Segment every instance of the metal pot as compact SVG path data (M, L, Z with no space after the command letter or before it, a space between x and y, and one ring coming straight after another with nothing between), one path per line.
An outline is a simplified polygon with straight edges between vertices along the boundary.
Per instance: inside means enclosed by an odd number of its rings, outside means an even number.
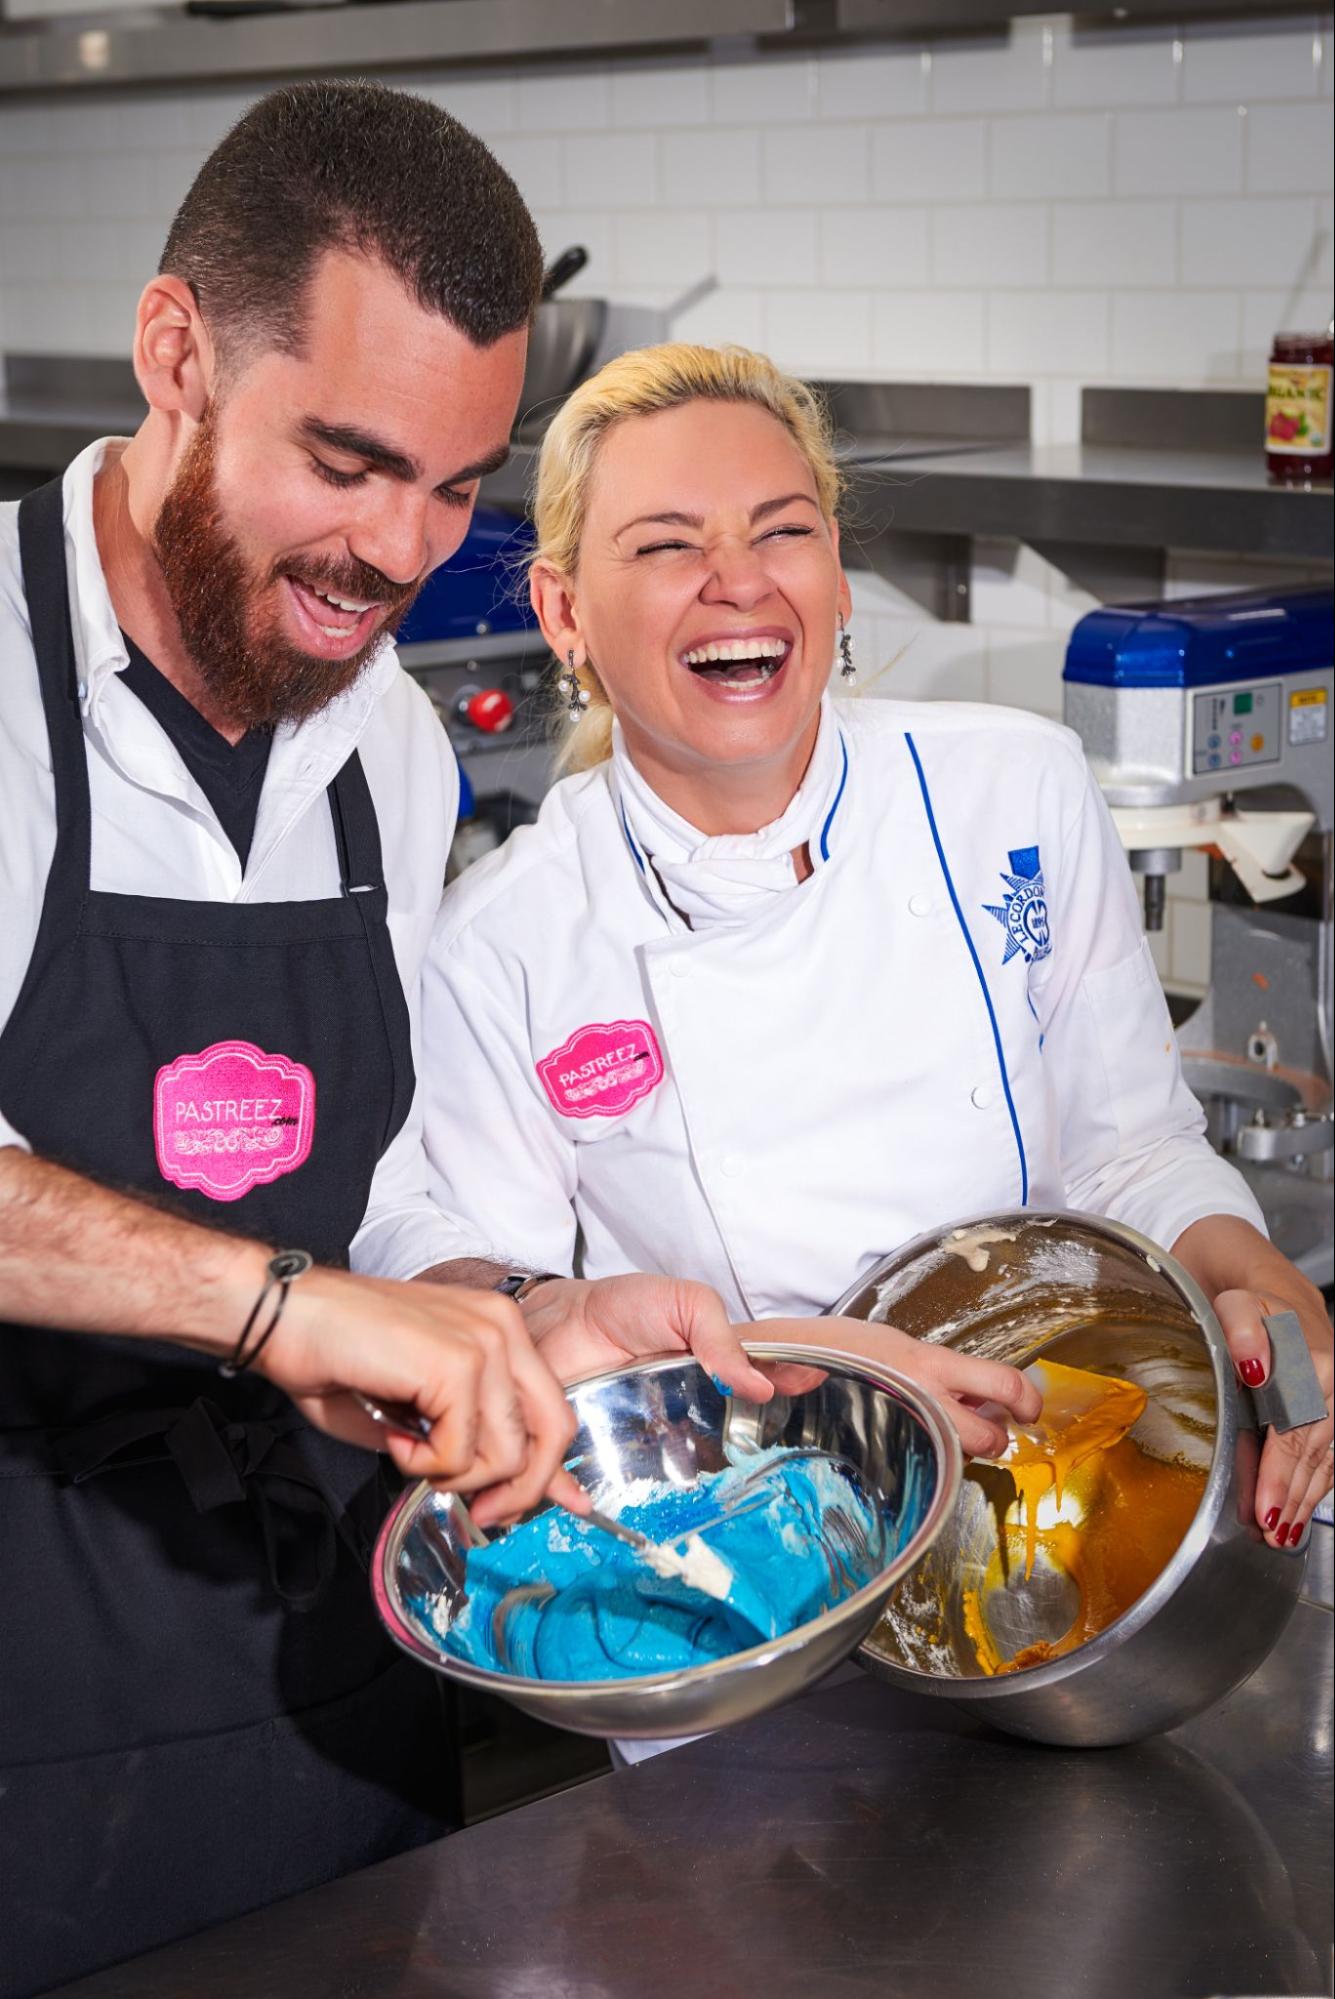
M944 1698L1014 1734L1073 1747L1125 1743L1171 1728L1218 1700L1252 1673L1275 1645L1299 1597L1307 1553L1271 1549L1254 1524L1252 1502L1259 1445L1219 1324L1204 1294L1174 1258L1128 1228L1089 1216L1019 1211L922 1237L874 1267L832 1308L835 1314L884 1323L958 1351L1023 1364L1039 1355L1139 1380L1150 1399L1130 1437L1152 1456L1171 1456L1175 1431L1206 1473L1203 1491L1190 1525L1156 1578L1120 1617L1077 1649L1041 1664L989 1677L964 1626L965 1582L999 1540L998 1479L1010 1479L996 1467L969 1466L953 1522L920 1567L900 1584L857 1657L866 1670L907 1690Z
M549 267L544 278L541 299L530 331L526 365L514 435L523 442L539 440L557 407L578 383L588 375L604 335L608 314L607 300L597 298L559 299L554 295L586 266L589 255L580 245L569 248Z
M608 308L604 298L550 299L539 304L530 333L527 359L514 435L523 442L539 440L559 404L586 377L603 336Z

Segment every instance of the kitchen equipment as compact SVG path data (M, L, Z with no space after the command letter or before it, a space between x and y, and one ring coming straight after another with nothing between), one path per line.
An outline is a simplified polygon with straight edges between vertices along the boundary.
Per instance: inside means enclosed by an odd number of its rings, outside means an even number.
M452 557L432 572L396 633L396 643L411 668L419 647L457 642L468 645L504 634L537 633L537 621L529 602L526 575L534 544L533 528L526 520L501 508L479 505L474 509L466 536Z
M510 464L483 482L482 499L457 554L431 575L396 634L399 662L422 684L445 725L476 804L475 825L456 843L451 870L493 846L517 824L531 823L555 774L551 734L550 657L528 600L526 573L533 550L533 529L522 514L532 467L531 446L539 441L555 409L577 383L617 353L665 338L669 309L548 296L539 305L530 335L527 366ZM571 248L549 268L543 286L548 295L570 281L587 260L583 249Z
M381 1428L414 1441L429 1439L432 1427L431 1420L411 1404L392 1400L376 1399L354 1390L353 1397L365 1414Z
M554 412L571 390L608 360L629 349L653 344L667 337L671 309L611 303L600 297L567 298L554 295L584 269L590 259L583 247L571 246L548 268L529 336L528 353L515 433L518 442L538 442Z
M758 1714L814 1683L853 1649L872 1626L887 1595L941 1532L953 1511L962 1469L954 1431L934 1402L886 1367L830 1349L761 1346L747 1347L754 1360L804 1362L822 1371L818 1384L802 1395L778 1395L765 1406L722 1394L705 1370L688 1357L662 1356L594 1377L568 1391L580 1425L566 1464L605 1511L636 1481L652 1478L686 1487L744 1454L778 1445L826 1452L855 1466L865 1494L879 1506L892 1555L876 1578L828 1612L785 1635L704 1667L667 1675L587 1684L523 1679L474 1668L443 1652L429 1620L417 1606L437 1599L453 1614L463 1597L466 1542L454 1500L421 1483L405 1493L384 1522L371 1565L376 1606L392 1637L405 1651L465 1685L503 1696L537 1718L586 1734L647 1739L695 1734Z
M1154 1573L1164 1524L1128 1507L1121 1533L1133 1559L1144 1562L1145 1588L1119 1617L1077 1649L1043 1663L988 1674L978 1652L977 1597L990 1566L1004 1553L1001 1517L1014 1500L1014 1484L1003 1466L969 1464L954 1517L929 1554L896 1588L858 1655L860 1665L906 1689L945 1699L1013 1734L1075 1747L1128 1742L1170 1728L1218 1700L1255 1670L1277 1641L1299 1596L1306 1555L1267 1547L1253 1520L1251 1499L1259 1447L1249 1395L1241 1390L1220 1328L1201 1290L1171 1256L1124 1226L1087 1216L1016 1211L921 1237L867 1271L833 1309L835 1314L889 1324L932 1343L1021 1365L1042 1357L1130 1381L1147 1392L1146 1408L1129 1434L1140 1456L1194 1468L1200 1497ZM1023 1651L1053 1612L1047 1598L1070 1571L1057 1550L1034 1567L1033 1619L1025 1618L1023 1589L1006 1589L1007 1628L985 1631L1004 1663ZM1294 1410L1307 1384L1278 1328Z
M694 1550L689 1544L699 1541L698 1534L676 1537L672 1541L656 1542L594 1507L587 1516L590 1523L604 1533L632 1548L651 1570L661 1576L676 1576L688 1584L719 1600L726 1599L734 1581L733 1571L718 1556L692 1561ZM677 1545L683 1541L688 1543L686 1550Z
M397 639L399 662L423 685L449 735L461 772L460 830L451 869L498 844L516 824L530 823L551 780L553 759L543 687L549 656L528 601L525 574L534 543L531 524L504 508L478 506L458 552L431 576L400 628Z
M566 249L545 271L540 294L541 302L549 300L579 273L589 262L589 253L583 246L575 245Z
M608 302L601 298L545 299L538 306L529 335L528 350L515 434L525 440L540 437L556 407L593 369L594 358L599 349L608 320Z
M1006 1660L1035 1645L1055 1649L1070 1633L1081 1611L1080 1587L1074 1576L1046 1556L1039 1568L1040 1535L1045 1513L1059 1518L1069 1484L1086 1461L1118 1444L1144 1412L1147 1393L1131 1383L1048 1360L1037 1360L1023 1370L1044 1396L1041 1414L1029 1425L1011 1419L1007 1450L993 1462L1006 1468L1015 1484L1024 1543L1022 1561L1006 1539L1007 1562L1000 1564L992 1586L975 1592L978 1617L985 1626L990 1655Z
M1335 619L1328 589L1276 594L1252 592L1092 612L1072 632L1065 668L1064 718L1080 737L1135 871L1144 876L1146 928L1162 928L1165 876L1181 867L1184 848L1211 854L1211 966L1208 993L1178 1034L1187 1081L1205 1106L1211 1141L1237 1165L1255 1191L1276 1244L1319 1285L1335 1278L1332 1220L1332 1024L1335 779L1331 745Z

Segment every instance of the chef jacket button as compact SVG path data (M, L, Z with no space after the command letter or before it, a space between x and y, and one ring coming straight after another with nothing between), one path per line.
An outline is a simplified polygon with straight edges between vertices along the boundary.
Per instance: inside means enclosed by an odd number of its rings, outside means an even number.
M923 917L931 913L933 904L930 897L926 894L916 893L909 898L908 909L914 916Z
M672 976L678 979L684 979L688 976L689 968L685 959L681 957L674 957L670 962L670 971Z
M720 1170L725 1176L730 1178L737 1177L743 1169L743 1162L737 1154L727 1154L720 1160Z
M986 1110L992 1106L994 1099L993 1091L987 1086L979 1084L971 1091L971 1102L977 1109Z

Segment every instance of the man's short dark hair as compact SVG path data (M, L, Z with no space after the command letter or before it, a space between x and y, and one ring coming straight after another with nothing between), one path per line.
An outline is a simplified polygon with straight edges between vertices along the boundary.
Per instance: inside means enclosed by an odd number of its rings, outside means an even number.
M483 348L529 323L541 286L542 256L534 224L513 181L481 141L447 113L419 97L372 83L315 81L277 90L255 103L205 161L171 225L159 270L187 281L222 346L301 348L307 289L317 260L331 248L359 252L382 262L425 309L439 314Z

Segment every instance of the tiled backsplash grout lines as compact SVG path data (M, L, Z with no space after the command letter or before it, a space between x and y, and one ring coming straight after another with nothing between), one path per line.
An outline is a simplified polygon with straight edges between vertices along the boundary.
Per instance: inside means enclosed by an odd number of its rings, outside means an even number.
M396 79L444 104L495 145L534 208L550 252L585 241L593 259L575 288L664 307L711 273L720 287L675 323L679 336L762 345L788 366L812 373L1028 381L1037 440L1056 443L1078 435L1078 385L1103 380L1190 386L1259 384L1276 321L1325 323L1331 309L1331 21L1298 13L1287 21L1090 31L1061 16L1017 23L1010 35L903 50L885 46L737 64L699 59L495 74L415 72ZM200 160L255 93L206 88L0 101L0 334L9 349L124 354L139 288L155 261L172 212ZM1065 631L1084 607L1129 588L1112 556L1104 581L1074 583L1031 551L994 543L977 551L974 625L934 626L913 603L860 573L853 581L866 668L908 649L879 690L1004 701L1058 714ZM1157 948L1175 981L1199 984L1205 973L1200 881L1190 875ZM1249 579L1234 563L1177 562L1173 589L1235 587Z

